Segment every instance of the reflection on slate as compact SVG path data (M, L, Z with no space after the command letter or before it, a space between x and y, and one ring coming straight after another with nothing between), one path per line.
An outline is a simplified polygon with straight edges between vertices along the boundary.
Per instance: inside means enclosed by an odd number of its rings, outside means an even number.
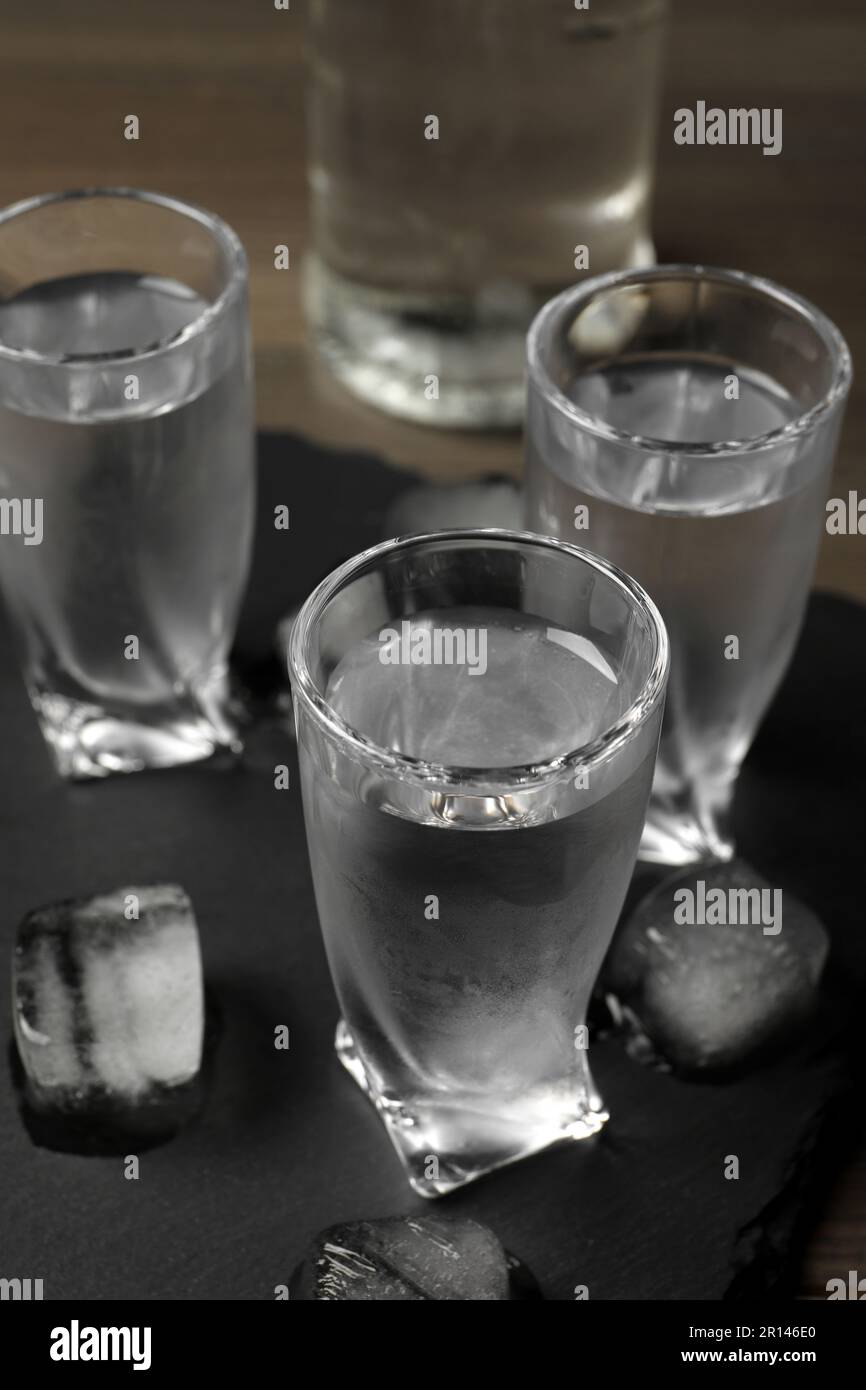
M206 979L220 1006L222 1032L204 1112L169 1143L142 1154L138 1181L124 1180L122 1157L80 1157L35 1147L21 1123L8 1073L0 1079L0 1213L4 1274L45 1278L45 1298L273 1298L322 1229L359 1219L431 1212L430 1204L412 1195L377 1117L331 1051L337 1013L315 915L292 742L282 724L269 720L252 731L244 766L188 768L69 786L58 782L15 669L4 625L0 641L0 768L5 792L2 846L6 970L18 921L37 903L88 895L105 883L180 882L195 903ZM615 1035L593 1043L593 1070L613 1118L598 1140L560 1146L462 1189L432 1209L481 1221L534 1272L547 1299L571 1299L582 1284L593 1298L711 1299L791 1290L813 1193L842 1153L846 1119L858 1120L856 1009L866 977L861 889L862 795L866 757L860 712L866 679L866 612L849 602L820 596L812 600L798 656L739 783L735 827L741 852L770 883L794 893L818 912L832 938L821 1021L775 1058L732 1082L688 1081L634 1063ZM262 439L259 550L237 647L246 683L266 693L280 673L272 645L275 625L336 563L380 538L384 509L415 480L366 458L326 454L296 440L273 436ZM0 990L0 1026L12 1033L8 988ZM273 529L273 507L291 508L290 531ZM291 767L291 790L274 789L276 763ZM739 1180L724 1179L726 1155L739 1156ZM288 1051L273 1046L278 1026L289 1028Z

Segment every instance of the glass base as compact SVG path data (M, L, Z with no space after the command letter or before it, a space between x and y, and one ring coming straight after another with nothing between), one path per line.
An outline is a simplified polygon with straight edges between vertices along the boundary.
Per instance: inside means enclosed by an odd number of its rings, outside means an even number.
M661 864L675 867L702 861L728 862L734 857L735 846L727 826L727 813L715 815L698 813L691 804L678 804L672 799L653 798L650 803L637 857L643 862Z
M207 759L219 752L241 753L243 745L233 725L222 715L213 722L202 714L180 713L176 706L168 710L141 709L122 714L107 711L97 704L77 701L55 694L30 690L30 696L44 737L52 753L59 772L64 778L81 779L176 766Z
M526 333L545 297L515 284L492 285L463 296L431 295L423 296L376 290L339 276L314 255L307 256L304 268L304 307L319 349L335 377L352 393L389 414L423 424L452 429L515 429L524 418ZM640 238L631 262L635 267L655 263L653 243Z
M543 1097L503 1097L494 1110L472 1108L458 1095L449 1101L447 1092L431 1093L429 1097L414 1096L409 1104L379 1089L345 1021L341 1019L336 1030L335 1047L341 1062L375 1106L404 1167L411 1187L424 1198L439 1197L488 1173L566 1139L580 1140L599 1132L608 1117L583 1057L584 1085L577 1084L573 1077L557 1088L546 1088Z

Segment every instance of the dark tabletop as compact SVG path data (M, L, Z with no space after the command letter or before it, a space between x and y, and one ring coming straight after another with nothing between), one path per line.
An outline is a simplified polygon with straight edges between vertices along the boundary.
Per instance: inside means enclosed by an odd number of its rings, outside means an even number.
M193 199L217 210L237 228L249 252L260 422L344 447L360 447L437 477L520 469L520 444L515 438L446 436L394 422L351 400L329 381L307 352L294 272L274 281L273 246L287 242L296 268L306 237L302 118L301 43L304 0L294 0L288 13L238 0L85 0L44 0L37 6L0 3L0 116L8 133L0 163L0 202L85 183L133 183ZM770 275L815 300L844 329L857 365L866 359L866 260L863 256L866 12L860 0L726 0L678 0L663 104L655 230L659 257L722 263ZM803 1291L822 1297L826 1280L852 1268L866 1268L866 1148L863 1144L833 1187L810 1245L803 1276ZM671 137L673 110L700 99L721 105L782 106L784 113L784 152L770 160L754 149L676 147ZM100 824L96 788L70 792L67 860L45 876L48 892L92 887L80 851ZM852 392L834 486L837 494L865 489L866 375L861 372ZM822 587L866 599L865 537L825 538L818 576ZM9 864L6 928L33 896L31 862ZM152 872L165 873L164 846L182 842L188 826L167 817ZM105 882L121 881L133 866L106 849ZM144 136L136 145L122 139L123 115L138 112ZM19 712L28 756L40 758L38 735ZM133 796L133 784L117 782L107 798ZM32 1212L34 1249L49 1238ZM258 1125L277 1124L264 1113L251 1116L251 1143ZM21 812L6 800L3 815L15 824ZM171 1197L165 1195L162 1220L171 1227ZM3 700L21 702L22 693L10 685ZM228 1085L244 1091L242 1069Z

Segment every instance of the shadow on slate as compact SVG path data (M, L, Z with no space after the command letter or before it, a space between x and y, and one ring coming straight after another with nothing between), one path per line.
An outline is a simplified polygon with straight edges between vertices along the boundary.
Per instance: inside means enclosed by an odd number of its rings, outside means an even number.
M259 437L258 515L253 566L234 651L235 666L252 693L268 695L284 681L284 667L273 642L277 623L302 602L316 584L346 559L383 539L382 518L391 500L417 482L417 478L386 467L371 456L324 452L302 439L266 433ZM274 529L275 507L288 506L291 520L288 532Z
M208 766L63 786L50 765L18 675L5 628L0 633L3 925L6 971L18 920L35 904L131 882L179 881L191 895L199 922L206 982L219 1003L222 1026L203 1114L172 1141L141 1155L139 1181L125 1181L122 1157L81 1157L34 1146L21 1122L8 1068L0 1079L0 1220L4 1275L43 1277L48 1299L273 1299L318 1231L340 1222L431 1210L408 1187L376 1115L336 1062L331 1045L337 1013L315 915L292 743L274 720L253 731L246 762L235 768ZM534 1272L547 1299L569 1299L585 1284L592 1299L706 1299L783 1296L795 1289L799 1250L827 1176L841 1159L861 1106L856 1015L866 979L866 939L860 889L866 749L858 712L866 682L866 611L822 594L812 600L797 658L745 768L735 809L739 848L772 884L794 891L820 914L832 937L826 1004L818 1024L774 1061L731 1083L687 1082L637 1065L613 1036L593 1044L593 1069L613 1118L598 1140L555 1148L443 1199L440 1210L481 1220ZM418 481L361 456L329 454L294 439L265 435L261 442L260 528L252 583L236 647L246 683L267 694L280 674L272 646L274 626L336 563L380 538L381 516L391 499ZM286 760L292 769L292 790L275 792L272 766ZM291 507L291 531L273 530L273 507ZM0 1027L10 1036L9 989L0 990ZM274 1028L290 1027L290 1050L274 1049ZM722 1177L729 1153L740 1158L739 1181Z

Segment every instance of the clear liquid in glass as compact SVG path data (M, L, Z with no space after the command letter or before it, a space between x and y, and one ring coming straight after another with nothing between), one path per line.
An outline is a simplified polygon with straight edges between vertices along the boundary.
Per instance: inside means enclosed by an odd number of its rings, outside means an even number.
M129 397L105 412L98 364L82 369L72 390L64 367L63 392L53 396L50 372L38 375L38 397L3 389L0 399L0 491L9 498L42 498L44 535L37 546L6 536L0 544L0 581L20 646L30 695L62 772L68 775L95 775L194 760L236 743L237 735L227 709L227 657L249 562L254 506L250 384L242 342L225 369L203 385L184 351L163 354L155 370L142 358L130 359ZM163 347L198 318L208 302L175 280L110 271L37 284L0 305L0 342L53 355L109 354Z
M313 255L307 265L307 308L321 348L339 378L359 395L394 414L448 427L514 425L522 419L524 338L537 308L582 271L594 273L653 261L649 224L662 44L668 0L593 0L590 10L578 10L567 0L363 0L316 0L310 12L308 130ZM578 246L589 248L587 264L575 255ZM436 138L428 138L430 116L437 120Z
M561 1138L581 1138L596 1131L607 1118L589 1073L582 1029L591 988L612 934L632 870L652 774L653 740L617 773L574 795L577 811L552 801L532 816L522 794L491 796L427 792L361 768L351 782L330 773L327 755L299 740L308 838L320 921L342 1013L337 1049L354 1078L371 1094L418 1192L432 1196ZM463 608L414 613L411 627L485 629L488 667L483 675L445 665L382 665L377 632L350 647L331 674L327 702L348 724L379 744L437 764L498 768L543 761L584 745L609 727L634 695L595 645L511 609Z
M528 524L536 530L578 543L620 565L643 585L661 610L671 641L671 671L653 793L641 855L673 863L705 857L729 858L733 849L725 827L734 780L757 727L787 667L797 639L820 541L827 476L832 462L834 437L821 437L816 445L825 454L806 469L796 449L769 468L756 466L746 453L737 464L712 459L679 463L675 452L637 450L614 457L589 434L572 435L569 449L530 433L527 478ZM732 364L723 367L681 354L674 359L636 357L578 375L566 389L570 399L590 415L628 433L682 444L751 439L784 426L802 413L802 405L772 379ZM725 378L737 376L739 399L725 396Z

